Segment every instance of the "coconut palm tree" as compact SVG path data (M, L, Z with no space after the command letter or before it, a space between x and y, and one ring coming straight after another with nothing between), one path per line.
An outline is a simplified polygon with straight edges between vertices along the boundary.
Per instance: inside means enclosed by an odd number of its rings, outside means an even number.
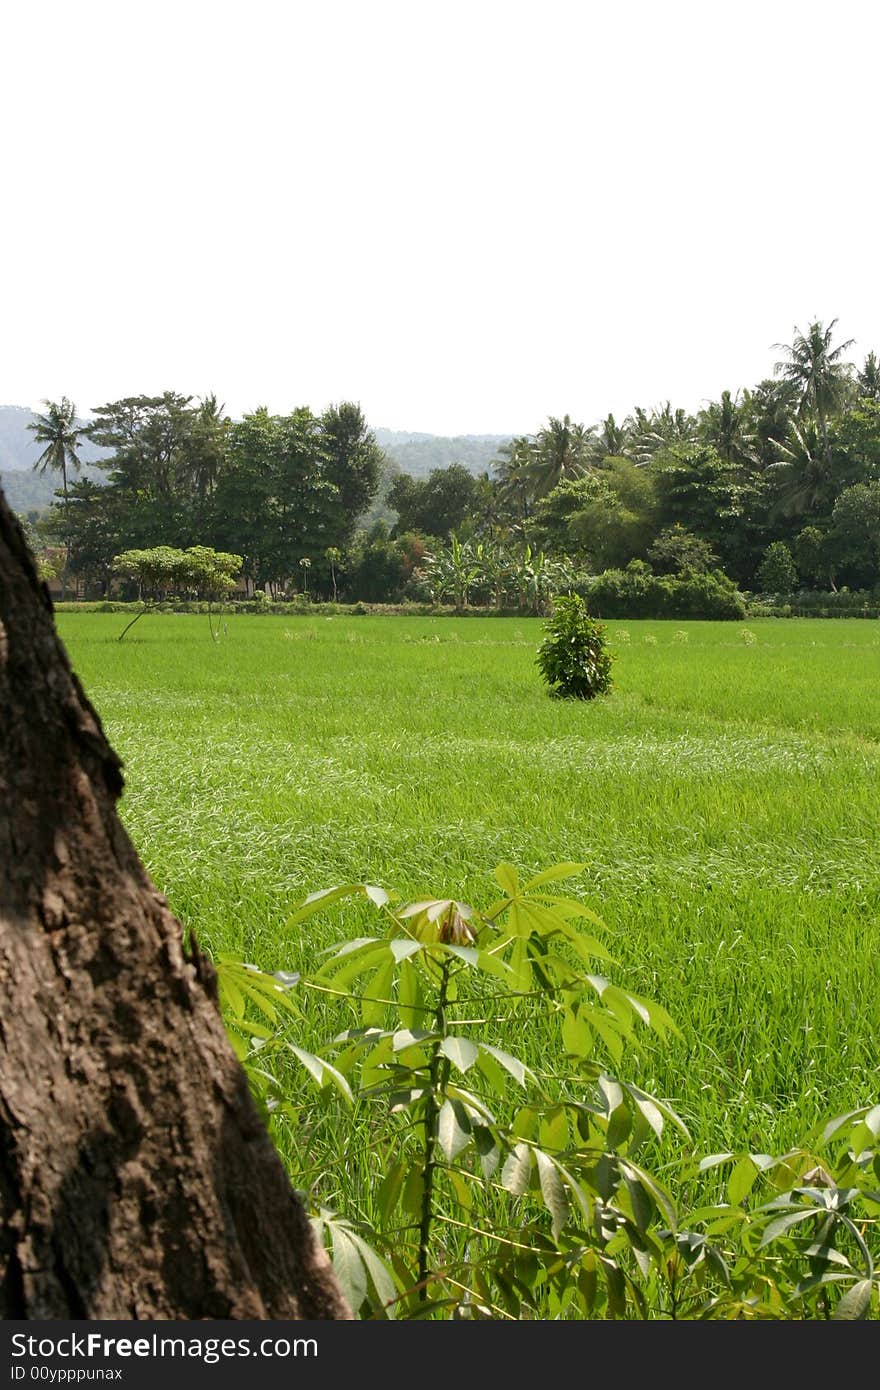
M539 499L549 493L562 482L575 479L588 471L593 433L593 428L572 422L567 413L562 420L551 416L547 425L537 433L533 469L535 498Z
M628 420L618 425L613 414L609 414L601 423L601 427L591 444L590 453L591 462L600 467L603 466L605 460L610 457L627 457L631 438L631 428Z
M527 521L531 514L533 499L533 477L535 462L535 443L529 436L518 436L499 449L499 457L492 464L498 484L500 498L504 505L509 508L521 533L525 534Z
M789 518L824 514L830 510L839 491L839 486L823 449L817 422L808 420L800 425L792 420L788 427L788 438L774 441L781 457L778 462L769 466L769 474L777 477L777 497L772 510L774 515Z
M875 400L880 400L880 363L875 352L871 351L867 354L862 371L857 374L858 387L860 396Z
M749 471L755 467L757 459L756 439L750 428L749 419L745 406L741 404L739 393L733 398L730 391L723 391L719 401L710 401L705 409L698 413L698 428L700 437L715 448L721 458L730 463L734 463L744 470Z
M65 529L65 556L61 579L63 602L66 596L70 549L70 522L68 488L68 467L78 472L82 465L77 450L83 430L75 425L76 407L64 396L60 403L42 400L47 412L42 415L36 415L34 420L28 427L34 434L37 442L46 446L34 464L34 469L44 473L48 468L61 474L64 503Z
M691 443L696 437L696 421L685 409L672 407L668 399L663 406L649 412L640 407L636 407L632 417L628 417L630 440L628 455L637 465L648 465L658 452L673 445Z
M851 386L851 365L843 360L843 354L854 344L852 339L832 349L832 334L837 321L836 317L826 328L820 321L810 323L805 334L795 327L792 345L774 344L775 348L786 353L786 359L775 363L775 373L796 387L799 395L798 413L802 416L814 413L822 437L826 463L831 466L831 451L827 424L829 415L841 406Z

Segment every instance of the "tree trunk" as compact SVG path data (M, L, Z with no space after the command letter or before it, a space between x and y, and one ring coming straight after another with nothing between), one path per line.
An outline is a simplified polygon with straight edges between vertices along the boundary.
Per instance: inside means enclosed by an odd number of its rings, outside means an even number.
M54 632L51 603L16 524L0 492L0 1316L4 1319L307 1319L351 1316L248 1091L247 1080L228 1043L216 1003L214 972L195 944L185 950L181 928L150 881L114 811L123 783L120 766Z

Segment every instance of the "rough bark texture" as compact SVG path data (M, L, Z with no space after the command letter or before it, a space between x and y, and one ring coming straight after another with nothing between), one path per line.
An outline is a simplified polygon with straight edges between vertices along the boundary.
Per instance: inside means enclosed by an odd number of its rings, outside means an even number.
M0 493L0 1220L0 1317L7 1318L297 1319L351 1316L248 1092L247 1081L228 1043L216 1005L213 970L195 946L186 954L180 926L150 881L114 810L123 782L120 766L56 636L48 590L40 584L19 528Z

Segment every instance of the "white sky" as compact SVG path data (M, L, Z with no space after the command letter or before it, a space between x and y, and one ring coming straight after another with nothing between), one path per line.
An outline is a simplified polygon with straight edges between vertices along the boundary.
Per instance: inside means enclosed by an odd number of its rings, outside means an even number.
M880 6L841 0L562 3L557 0L307 0L20 2L0 19L0 307L0 402L27 406L68 394L81 412L122 395L173 389L200 395L213 390L231 413L359 399L371 425L435 432L534 432L551 413L589 422L669 399L688 408L771 374L778 343L811 320L839 318L838 335L855 338L854 360L880 345L878 117Z

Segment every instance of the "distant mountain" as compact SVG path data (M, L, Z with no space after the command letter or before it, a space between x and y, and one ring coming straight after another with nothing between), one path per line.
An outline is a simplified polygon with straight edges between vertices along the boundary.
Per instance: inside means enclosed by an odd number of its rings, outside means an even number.
M1 405L0 410L0 472L31 470L43 447L35 439L28 427L36 419L35 412L25 407ZM107 452L84 440L79 449L80 456L84 463L93 463ZM81 420L77 423L84 426L87 421Z
M425 477L432 469L443 468L453 463L461 464L474 474L489 471L502 446L510 441L512 435L479 435L441 436L415 432L394 431L380 427L374 431L377 441L387 455L400 470L416 477Z
M432 469L444 468L454 463L461 464L474 474L489 471L501 448L513 436L507 435L478 435L442 436L412 431L397 431L381 428L374 431L377 441L391 461L392 468L419 478L427 476ZM42 510L51 504L60 481L53 473L40 474L32 470L41 448L28 428L36 416L28 407L0 406L0 483L12 508L17 511ZM85 466L79 475L100 482L106 480L106 474L93 465L106 452L83 440L79 453Z
M28 428L35 418L34 412L27 408L15 406L0 406L0 484L12 509L18 512L44 509L52 503L55 491L60 485L60 478L50 470L43 474L33 471L34 464L41 452L41 447ZM92 465L106 452L84 440L78 452L85 466L75 477L86 477L98 482L106 481L106 474Z

